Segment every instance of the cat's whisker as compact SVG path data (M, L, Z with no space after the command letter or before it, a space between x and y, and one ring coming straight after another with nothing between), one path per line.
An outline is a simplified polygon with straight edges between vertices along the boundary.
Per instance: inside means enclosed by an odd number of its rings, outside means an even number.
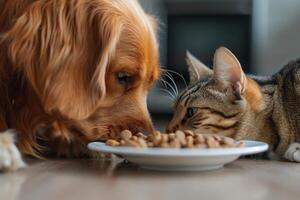
M164 75L171 80L172 84L173 84L176 91L176 96L177 96L179 92L178 89L178 88L172 76L169 72L166 71Z
M168 87L165 80L161 77L159 80L160 83L164 85L162 86L166 89L168 89Z
M161 78L160 81L162 81L164 84L167 90L168 86L172 91L174 96L176 97L177 96L176 91L170 83L165 80Z
M165 96L169 99L169 100L173 102L175 100L173 98L167 95L162 95Z
M184 77L182 76L184 75L182 75L177 72L176 71L164 68L163 67L164 67L166 66L161 66L162 68L161 70L164 71L166 71L174 74L180 77L183 81L185 85L186 88L188 86L186 81Z
M162 79L164 78L160 78L158 81L162 84L163 84L163 87L167 88L167 85L165 84L165 80Z
M160 79L163 79L164 81L163 77L165 76L169 79L170 79L175 88L178 94L178 88L174 80L174 79L170 73L168 73L168 71L164 69L160 70L162 71L162 74Z
M166 72L162 75L166 77L167 78L164 80L168 81L166 79L168 79L172 82L170 82L170 85L171 83L174 88L176 92L176 95L178 90L176 83L175 85L175 83L173 78Z
M171 100L174 101L175 100L175 96L168 90L164 89L160 89L161 91L165 92L169 95L168 98L169 96Z

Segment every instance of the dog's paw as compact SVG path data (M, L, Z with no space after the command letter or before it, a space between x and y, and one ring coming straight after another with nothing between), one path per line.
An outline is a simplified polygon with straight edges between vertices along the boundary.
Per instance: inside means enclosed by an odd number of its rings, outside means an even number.
M292 143L294 144L290 144L287 150L284 155L284 158L290 161L296 162L300 162L300 143Z
M14 132L9 130L0 134L0 171L13 171L26 166L26 165L22 159L21 155L19 151L15 145L14 140Z

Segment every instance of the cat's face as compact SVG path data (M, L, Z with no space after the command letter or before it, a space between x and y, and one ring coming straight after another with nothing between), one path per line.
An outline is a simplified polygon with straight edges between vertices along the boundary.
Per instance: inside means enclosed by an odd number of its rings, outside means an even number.
M207 67L190 54L188 52L187 59L190 76L190 85L178 96L173 109L175 109L173 118L167 128L168 132L174 131L178 129L184 130L189 129L199 133L218 133L228 136L233 137L236 132L245 113L250 112L258 108L262 99L261 93L258 85L252 80L246 77L241 67L239 62L233 54L227 49L223 47L217 50L215 54L213 71Z

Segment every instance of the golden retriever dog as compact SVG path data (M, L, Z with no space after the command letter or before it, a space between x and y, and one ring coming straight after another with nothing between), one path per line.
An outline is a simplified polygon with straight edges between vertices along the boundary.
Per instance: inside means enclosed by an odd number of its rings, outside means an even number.
M148 91L159 75L158 46L155 33L156 25L155 19L144 12L136 0L0 0L0 132L0 169L14 170L24 166L21 155L27 155L41 158L49 156L72 157L79 157L89 155L87 148L87 142L99 140L104 137L112 137L125 128L135 132L143 130L150 131L154 129L147 109L146 98Z

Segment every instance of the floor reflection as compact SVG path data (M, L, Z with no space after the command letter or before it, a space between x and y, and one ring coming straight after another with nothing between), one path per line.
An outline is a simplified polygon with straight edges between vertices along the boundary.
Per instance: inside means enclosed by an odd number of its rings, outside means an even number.
M113 199L124 198L129 200L130 195L125 197L120 191L132 194L133 191L141 196L156 193L159 199L181 199L185 197L201 197L205 199L241 199L267 199L279 191L276 190L280 183L273 180L271 176L267 179L260 174L267 173L253 168L249 168L248 165L257 165L257 161L250 161L244 160L235 162L226 166L221 170L202 172L166 172L145 170L136 165L115 157L111 159L89 160L57 160L41 161L29 160L29 168L14 173L0 174L0 200L16 200L23 199L27 200L42 199L45 193L53 199L78 199L81 193L95 197L92 195L112 195ZM279 193L283 195L287 195L287 190Z

